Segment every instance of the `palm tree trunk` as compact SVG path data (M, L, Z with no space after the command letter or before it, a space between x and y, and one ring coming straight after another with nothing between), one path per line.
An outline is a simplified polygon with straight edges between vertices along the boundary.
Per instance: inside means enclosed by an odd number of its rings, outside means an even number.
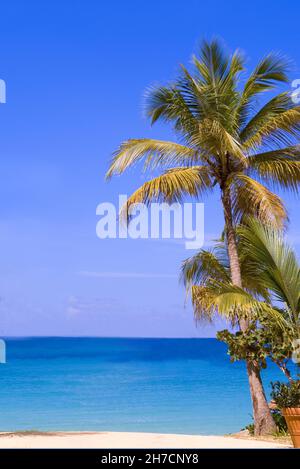
M264 390L260 374L260 369L258 363L255 361L246 360L246 364L253 409L254 427L254 432L257 436L265 434L270 434L276 431L276 425L269 409ZM238 287L242 287L242 281L236 239L236 235L233 222L230 189L223 189L222 194L222 201L223 205L225 222L228 253L230 265L232 283ZM239 322L240 329L243 333L248 329L249 325L248 321L242 318Z

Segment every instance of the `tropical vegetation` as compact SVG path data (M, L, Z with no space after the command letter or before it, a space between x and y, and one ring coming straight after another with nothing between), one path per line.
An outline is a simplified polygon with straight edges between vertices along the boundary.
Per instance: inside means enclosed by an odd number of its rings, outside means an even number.
M224 254L220 256L220 250L214 254L214 263L207 264L207 256L213 254L203 250L197 255L185 262L183 266L183 272L186 282L205 280L204 295L201 288L195 286L192 290L193 299L196 311L202 311L207 316L216 307L220 313L228 317L235 312L245 317L251 315L253 319L259 319L260 327L252 320L247 331L232 333L226 330L219 333L218 337L227 343L232 360L241 359L256 360L263 369L266 365L266 358L271 359L280 369L289 381L293 381L292 374L288 367L288 363L297 352L293 346L300 337L300 267L295 253L285 240L282 232L269 226L264 226L254 219L248 219L247 223L237 229L239 243L238 248L244 289L239 289L230 283ZM221 267L227 270L227 276L220 277ZM218 277L211 269L213 265L218 267ZM211 302L207 305L207 295ZM204 268L206 275L205 279L203 275Z
M278 382L272 383L272 389L271 396L279 409L291 408L300 407L300 380L287 384Z
M287 91L276 92L268 101L265 95L288 82L288 65L285 59L276 54L270 54L263 58L249 75L245 71L245 57L238 51L228 54L219 41L214 40L210 42L203 42L199 53L193 57L193 67L191 71L182 66L178 78L166 86L158 86L149 90L146 101L146 113L152 123L162 121L171 125L176 137L175 141L166 141L146 138L132 139L123 142L113 156L107 176L120 175L128 168L143 160L145 170L155 175L133 193L123 210L123 214L130 218L130 209L134 203L158 201L172 202L181 200L185 197L201 197L218 189L224 213L226 242L231 283L239 289L243 288L242 274L238 253L238 242L236 228L246 216L254 216L263 223L270 224L278 228L283 227L288 219L282 199L272 191L276 186L297 191L300 179L300 153L298 143L300 127L300 107L295 105ZM265 398L258 367L254 361L246 361L253 407L256 435L273 431L275 426ZM248 317L238 317L239 327L242 332L247 331L250 325ZM163 172L156 176L158 170Z
M300 383L297 377L297 366L293 367L294 377L289 366L292 356L297 353L294 345L300 334L300 267L294 252L286 242L281 232L269 226L264 226L255 219L248 219L246 223L238 228L238 248L243 284L243 289L234 286L231 281L226 243L219 243L211 250L202 250L182 264L182 276L187 289L191 294L197 320L213 320L215 314L220 314L231 322L234 327L240 318L247 318L249 325L248 330L233 332L225 330L218 333L217 337L228 345L228 352L232 361L243 360L255 363L255 367L261 369L267 367L267 358L272 361L280 368L290 385L280 384L284 390L288 389L295 390ZM272 413L278 427L278 412Z

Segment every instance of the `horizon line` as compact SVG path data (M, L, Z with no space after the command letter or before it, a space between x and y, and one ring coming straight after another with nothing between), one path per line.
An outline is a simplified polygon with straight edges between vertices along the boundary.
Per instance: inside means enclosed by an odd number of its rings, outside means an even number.
M100 336L88 335L84 336L70 335L27 335L26 336L20 335L8 335L4 336L0 336L0 339L28 339L47 338L51 339L60 338L86 339L129 339L158 340L162 339L171 340L183 340L214 339L218 340L215 336L209 337L169 337L161 336L163 337L128 336Z

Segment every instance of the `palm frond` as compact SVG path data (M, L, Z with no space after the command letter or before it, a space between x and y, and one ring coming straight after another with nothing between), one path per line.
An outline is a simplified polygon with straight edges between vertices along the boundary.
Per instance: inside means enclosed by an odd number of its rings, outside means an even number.
M275 87L279 83L288 82L288 74L290 66L286 59L277 54L272 53L269 54L261 60L246 82L241 96L239 110L239 118L240 126L243 126L249 117L249 115L252 111L253 105L253 98L256 98L258 94L269 90Z
M278 54L274 53L270 53L265 57L261 60L247 81L244 87L244 92L243 94L249 98L263 91L269 90L273 88L279 83L288 82L288 74L290 67L290 65L286 58Z
M208 286L196 285L191 286L191 297L194 311L195 319L200 322L207 322L209 323L213 322L214 318L217 313L217 309L214 304L215 296L216 298L216 293Z
M233 209L235 217L238 221L245 215L257 217L261 222L272 225L276 227L283 227L284 223L287 219L287 214L283 203L279 196L270 191L269 189L255 180L243 173L235 173L232 181L233 201Z
M218 155L220 160L226 161L228 155L237 160L245 167L247 166L247 159L242 147L237 139L228 132L217 120L203 119L200 124L199 122L198 133L192 140L192 146L199 146L205 149L208 154Z
M218 40L215 39L210 42L205 40L203 40L201 44L199 58L201 59L197 61L198 70L203 81L206 85L214 85L221 80L224 76L227 70L229 62L229 58L227 54L224 53L224 49Z
M142 203L149 205L150 202L165 202L170 203L183 201L182 200L184 196L191 196L198 197L212 189L212 180L209 169L205 166L194 166L189 168L173 168L168 170L160 176L157 177L145 183L131 195L126 204L126 205L121 208L120 218L129 220L130 216L130 207L135 204Z
M289 146L294 143L294 140L298 138L300 130L300 106L295 106L292 102L290 96L286 93L282 93L271 100L250 120L240 134L240 138L243 143L244 150L250 151L256 151L261 145L278 148L285 146Z
M189 147L172 142L152 139L130 139L130 140L123 142L120 147L115 153L106 176L107 178L111 178L114 174L118 175L123 173L128 167L138 163L141 159L145 159L144 167L154 169L158 166L164 166L166 167L174 165L183 164L187 166L200 159L198 154Z
M226 240L215 242L213 249L208 250L202 249L193 256L183 261L181 268L181 274L180 278L189 294L192 285L200 285L204 286L209 284L213 281L225 283L231 283L230 266L226 244ZM241 242L238 246L239 256L243 287L247 292L252 294L256 298L263 298L268 301L270 297L266 287L259 277L261 269L256 265L255 270L250 268L250 260L243 250Z
M268 101L257 111L254 114L240 130L240 137L242 142L245 142L258 130L268 121L290 109L293 108L291 98L287 92L284 92L277 95Z
M190 102L200 103L203 108L202 118L209 118L213 120L218 120L223 127L230 133L235 133L238 127L238 123L236 119L236 109L239 103L240 95L237 89L237 84L239 79L240 73L244 68L244 57L237 49L232 55L225 52L219 41L214 40L210 42L203 41L199 56L193 56L193 61L196 71L194 78L185 71L187 79L187 83L184 89ZM197 87L190 86L189 83L196 83ZM193 96L197 97L197 101L194 101Z
M267 288L273 292L277 301L287 305L294 317L299 317L300 283L300 268L295 253L285 241L281 232L269 226L264 226L254 219L248 219L246 224L240 227L238 231L243 252L247 255L249 262L249 266L253 271L260 269L260 277L262 282Z
M296 146L288 147L283 149L260 153L252 156L248 158L250 173L253 173L266 183L272 184L274 188L279 187L296 191L298 191L300 182L300 145L294 145Z
M217 282L211 286L212 291L216 293L214 297L211 293L212 303L211 307L217 308L218 314L231 320L236 317L240 319L242 318L253 322L258 321L261 317L268 318L268 320L275 322L278 327L287 328L287 323L280 311L269 304L265 302L255 299L251 294L240 288L231 284L221 284Z
M222 250L222 254L220 248L217 250L216 248L212 250L201 250L195 255L187 259L182 263L181 272L181 279L188 290L192 284L200 284L204 285L209 279L214 278L220 281L230 281L230 270L227 256L224 247Z
M262 318L271 322L283 330L290 326L280 311L264 301L259 301L246 291L227 282L223 283L212 280L207 285L193 286L191 290L192 300L195 316L197 320L211 322L216 314L230 321L233 325L242 319L256 323Z
M174 129L178 132L180 132L187 137L197 132L198 124L197 120L192 108L185 100L180 91L180 89L177 85L163 86L157 86L149 88L146 93L145 100L145 110L146 116L150 118L152 125L159 120L169 123L169 122L173 123Z

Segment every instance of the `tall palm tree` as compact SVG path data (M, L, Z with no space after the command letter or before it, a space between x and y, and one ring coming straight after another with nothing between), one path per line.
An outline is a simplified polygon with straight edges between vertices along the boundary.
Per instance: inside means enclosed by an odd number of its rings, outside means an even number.
M257 100L261 95L288 80L286 61L275 54L270 54L261 60L253 72L243 81L244 59L239 50L231 55L224 52L219 42L215 41L203 42L199 56L193 56L194 71L190 72L184 67L175 81L167 86L160 86L149 91L147 100L146 111L153 124L159 120L170 123L178 138L176 142L151 139L131 139L122 143L114 155L107 174L107 178L123 173L127 168L144 159L146 171L162 169L164 173L146 182L131 195L125 208L128 214L131 204L143 202L147 204L162 200L167 202L180 201L186 196L200 197L218 187L224 213L231 277L233 284L242 287L242 281L237 249L235 227L243 215L255 215L262 221L282 226L287 216L282 200L270 190L272 185L297 190L300 179L300 150L297 144L300 128L300 107L294 105L288 93L282 91L258 108ZM247 364L252 399L257 409L254 414L257 427L262 434L274 429L272 419L265 418L266 408L260 397L261 389L256 370L251 365ZM246 330L248 326L247 320L240 320L240 330Z
M235 326L245 320L250 327L244 331L248 338L251 324L256 326L257 319L263 317L247 307L236 307L234 300L235 288L232 284L229 258L226 240L216 244L213 249L209 250L202 249L195 255L185 260L182 265L182 276L187 292L191 294L195 317L198 322L206 321L213 322L216 315L220 315L231 321L231 326ZM255 384L260 383L256 388L256 397L257 401L253 401L253 413L255 425L255 434L261 434L260 422L271 422L268 431L277 430L267 402L260 374L260 365L258 361L249 358L249 353L246 357L248 368L255 370ZM249 270L250 259L243 250L240 240L238 246L239 264L242 280L243 291L247 298L255 299L262 298L268 301L269 297L268 289L258 276L259 271L254 272L254 268ZM277 311L268 315L279 330L280 330L281 322ZM232 296L226 296L229 290ZM254 393L250 387L252 397Z

